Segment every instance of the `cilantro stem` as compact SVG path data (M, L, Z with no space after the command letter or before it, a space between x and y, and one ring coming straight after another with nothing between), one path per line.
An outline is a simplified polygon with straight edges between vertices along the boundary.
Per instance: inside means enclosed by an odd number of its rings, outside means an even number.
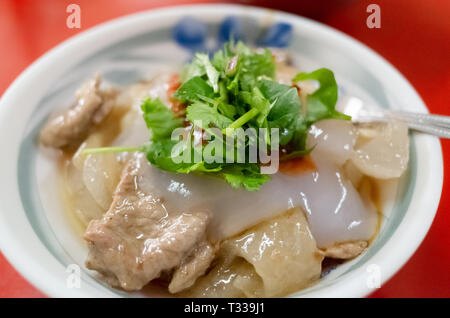
M83 155L95 154L106 153L111 153L128 152L143 151L144 147L140 146L142 147L107 147L91 148L85 149L80 153Z
M255 108L252 108L247 112L232 123L226 128L222 130L227 136L227 130L230 131L227 129L234 129L238 128L242 126L256 116L259 112L259 110Z

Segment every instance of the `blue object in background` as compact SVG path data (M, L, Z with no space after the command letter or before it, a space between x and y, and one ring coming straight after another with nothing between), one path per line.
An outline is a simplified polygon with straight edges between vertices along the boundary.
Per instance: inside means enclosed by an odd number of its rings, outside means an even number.
M242 24L239 18L231 16L225 19L219 26L218 36L219 48L221 48L225 42L229 42L232 38L235 42L241 41L245 42L245 37L244 39Z
M259 46L283 48L288 47L292 39L292 26L287 23L276 23L268 29L266 33L259 39L258 44Z
M206 24L191 17L186 17L179 21L173 29L173 36L176 43L193 53L200 51L205 52L211 55L216 51L222 48L224 43L233 39L235 42L242 41L251 46L273 47L280 48L288 47L292 39L292 26L287 23L277 23L267 28L255 43L250 43L245 39L256 39L251 33L246 36L246 32L254 32L254 29L245 28L240 18L233 16L229 16L222 21L219 26L216 34L208 34L208 29Z
M173 30L173 36L175 41L181 46L193 52L200 51L205 51L206 48L205 45L207 34L207 28L205 24L197 20L190 17L186 17L178 22L175 26Z

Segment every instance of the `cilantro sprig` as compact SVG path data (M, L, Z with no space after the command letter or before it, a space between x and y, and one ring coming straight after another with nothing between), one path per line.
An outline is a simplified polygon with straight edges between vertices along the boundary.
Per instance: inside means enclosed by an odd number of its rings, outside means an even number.
M186 119L190 124L187 128L183 126L183 119L177 116L158 99L146 98L141 105L144 119L151 134L151 139L148 145L136 148L114 147L86 149L85 153L97 153L113 151L145 151L148 160L155 166L161 169L178 173L201 173L214 175L225 180L234 188L243 187L249 191L256 191L271 178L261 172L261 164L247 161L227 162L226 157L230 149L226 143L223 149L217 153L207 152L208 144L196 145L189 141L179 152L189 154L193 160L196 155L201 155L202 161L179 162L173 159L174 147L179 147L178 143L170 138L174 129L184 127L188 132L186 141L193 136L194 129L198 129L211 135L211 142L217 139L224 140L237 128L279 128L279 144L284 150L284 160L308 154L311 150L306 148L307 131L311 125L320 120L332 118L346 120L350 118L334 109L337 99L337 85L332 71L322 68L310 73L300 73L295 76L293 83L305 80L316 80L320 87L306 98L307 105L302 105L296 87L282 84L275 81L275 63L270 50L254 51L239 41L237 44L228 43L211 58L204 53L197 53L191 62L185 66L181 75L181 84L173 97L186 105ZM245 139L244 146L249 147L255 140ZM212 128L219 129L219 133L211 132ZM224 160L210 160L212 156ZM265 143L270 144L270 138L265 138ZM238 145L230 145L233 151ZM198 122L201 127L194 127Z

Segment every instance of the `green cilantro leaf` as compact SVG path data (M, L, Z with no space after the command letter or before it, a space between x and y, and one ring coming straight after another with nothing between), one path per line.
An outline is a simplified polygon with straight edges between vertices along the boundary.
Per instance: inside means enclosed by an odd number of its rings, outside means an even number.
M220 114L217 109L203 102L197 101L187 107L186 112L186 118L193 123L196 121L201 121L201 127L204 129L208 128L212 126L222 129L228 127L232 123L231 119L225 116Z
M322 68L310 73L299 73L294 77L293 81L296 82L307 80L316 80L319 84L319 88L307 97L307 108L306 121L309 125L320 120L330 118L346 120L350 120L350 117L335 110L335 106L338 98L338 87L333 73L330 69Z
M214 92L212 88L205 80L198 76L196 76L191 78L187 81L182 84L175 93L174 97L182 102L193 102L197 101L203 97L212 98L214 97Z
M142 103L141 108L143 112L143 117L146 123L147 127L151 130L152 134L152 140L155 140L165 138L170 138L171 134L174 129L182 126L183 121L181 118L177 118L172 111L168 108L158 99L146 98Z

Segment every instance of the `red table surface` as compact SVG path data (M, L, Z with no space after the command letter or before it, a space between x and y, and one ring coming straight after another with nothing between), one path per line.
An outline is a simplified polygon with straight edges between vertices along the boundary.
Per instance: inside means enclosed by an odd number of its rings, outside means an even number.
M247 1L227 1L233 3L240 3L273 8L309 17L327 24L352 36L375 50L399 69L418 91L431 112L450 116L450 0L373 0L369 1L347 0L328 1L324 0L298 1L283 0ZM1 0L0 8L0 93L3 93L16 77L29 65L48 50L62 41L99 23L127 14L163 6L198 3L216 3L216 1L169 0L163 1L127 0ZM427 236L416 253L400 271L379 289L374 292L370 297L450 297L450 178L445 177L441 200L435 220ZM0 253L0 297L45 297L45 295L27 282L7 261ZM81 29L67 29L66 24L66 8L71 2L81 6ZM367 7L370 3L377 3L381 9L381 29L369 29L366 25ZM445 174L449 173L450 153L450 141L442 140Z

